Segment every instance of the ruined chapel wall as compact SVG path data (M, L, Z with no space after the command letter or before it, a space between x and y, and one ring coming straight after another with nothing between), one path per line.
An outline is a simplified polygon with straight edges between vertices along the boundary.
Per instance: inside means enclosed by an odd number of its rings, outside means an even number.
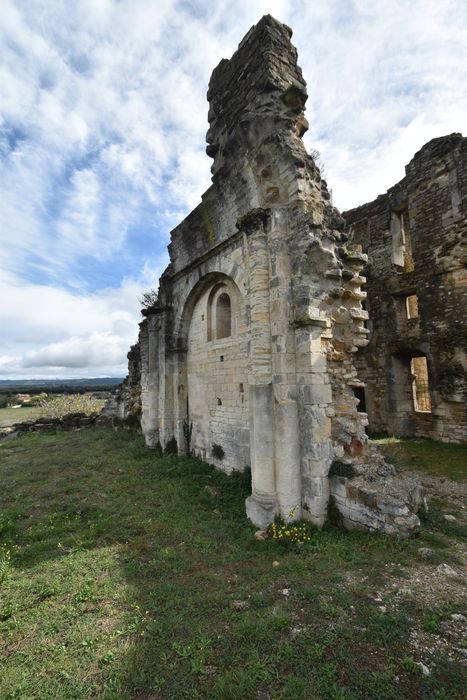
M320 526L324 523L331 491L330 467L335 459L358 472L360 483L343 476L333 494L349 525L382 528L389 532L409 532L418 526L413 507L390 479L392 473L369 449L364 431L365 417L357 411L353 390L359 386L354 357L367 342L362 269L367 257L354 246L347 246L343 218L331 205L328 190L312 158L306 152L302 138L308 126L303 113L307 95L289 28L267 15L250 31L230 60L221 61L211 79L208 95L210 104L207 154L212 157L213 183L200 204L171 234L170 264L161 278L157 303L146 310L140 333L142 427L148 445L166 444L174 435L181 453L190 448L223 469L242 468L249 462L252 472L252 493L246 502L247 515L257 526L264 527L279 514L288 521L304 516ZM213 337L209 332L209 300L218 298L220 284L230 289L234 322L231 337ZM368 499L365 488L366 479L375 486L383 477L389 500ZM213 443L221 446L226 456L217 462L212 453ZM379 512L372 520L371 508Z
M405 179L375 201L345 214L354 241L360 243L370 259L366 269L370 336L370 345L356 358L360 375L367 385L366 398L371 431L386 430L397 434L420 435L458 442L466 438L465 392L466 352L466 305L465 238L467 234L467 164L467 140L458 133L430 141L414 157L407 167ZM410 356L425 355L428 365L432 411L427 413L414 410L410 371ZM401 266L402 257L397 258L394 218L404 212L404 224L413 264ZM418 301L418 316L408 319L405 297L415 294Z
M245 317L245 304L240 294L232 283L224 279L204 292L196 303L191 318L188 340L187 371L189 406L189 418L192 429L190 446L195 454L227 471L242 468L250 464L249 442L248 366L248 328ZM209 339L216 325L215 306L218 294L229 294L232 306L231 321L231 336ZM225 455L221 458L213 454L213 444L222 447Z

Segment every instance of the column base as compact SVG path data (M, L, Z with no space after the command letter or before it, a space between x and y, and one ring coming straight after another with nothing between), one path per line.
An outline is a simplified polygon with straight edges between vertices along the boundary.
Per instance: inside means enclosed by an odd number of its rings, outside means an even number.
M258 497L251 495L245 500L246 508L246 514L250 521L257 527L261 529L266 529L268 525L273 522L278 511L277 500L268 500L258 499Z

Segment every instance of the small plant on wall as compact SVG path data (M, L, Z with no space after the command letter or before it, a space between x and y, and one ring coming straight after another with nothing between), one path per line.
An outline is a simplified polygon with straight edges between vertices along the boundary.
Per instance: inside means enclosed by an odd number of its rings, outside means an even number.
M178 454L178 448L177 441L175 437L172 437L167 443L165 447L164 455L167 456L177 456Z
M224 458L225 454L224 450L221 445L217 444L213 444L212 447L212 456L219 460L221 460Z
M193 427L193 423L192 422L188 423L187 421L184 421L183 426L183 431L186 443L187 449L187 454L191 456L191 440Z

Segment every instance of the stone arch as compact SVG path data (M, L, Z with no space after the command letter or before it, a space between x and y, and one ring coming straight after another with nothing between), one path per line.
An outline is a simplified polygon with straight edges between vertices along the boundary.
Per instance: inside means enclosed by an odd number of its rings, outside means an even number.
M231 303L230 296L224 290L217 298L215 304L215 309L216 313L215 318L216 338L220 339L221 338L230 337L232 333Z
M174 334L176 346L179 350L186 351L189 325L195 305L200 297L207 289L224 286L230 291L231 309L232 317L237 312L240 304L247 306L247 301L242 290L245 286L244 277L238 266L224 261L224 265L219 265L217 270L207 271L202 277L195 280L182 291L175 312L175 325Z
M249 335L245 300L234 280L223 273L211 272L206 275L193 286L185 301L178 324L178 385L187 391L181 390L178 410L179 433L190 436L190 449L202 458L227 471L250 464L250 447L248 393L245 389L248 384L248 343ZM219 305L222 313L229 311L229 334L216 327L218 322L224 323L224 331L227 331L227 320L218 318ZM224 455L221 459L213 453L213 445L221 445ZM215 332L208 333L210 322Z
M235 311L235 294L232 301L231 289L222 281L212 287L207 302L207 340L209 341L225 337L229 337L235 334L235 330L233 322Z

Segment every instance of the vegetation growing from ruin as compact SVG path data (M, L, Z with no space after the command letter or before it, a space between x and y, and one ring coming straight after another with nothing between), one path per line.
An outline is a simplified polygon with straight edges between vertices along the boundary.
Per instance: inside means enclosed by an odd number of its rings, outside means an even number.
M214 443L212 446L212 456L217 459L219 460L223 460L225 453L223 448L221 445Z
M176 438L173 436L167 443L165 447L164 454L166 456L176 456L178 453L178 447Z
M153 307L157 304L158 298L158 294L157 290L153 289L149 289L140 296L138 300L141 305L142 309L149 309Z
M228 476L193 458L161 457L145 447L139 434L92 428L82 432L30 435L0 444L0 695L2 699L90 698L117 699L195 698L222 700L268 697L280 700L330 699L453 699L463 697L461 593L462 580L437 574L440 563L462 572L458 556L459 540L429 523L418 540L392 540L377 534L310 529L310 539L297 548L282 548L271 538L259 542L244 515L244 498L251 492L246 474ZM419 559L419 549L430 547L430 559ZM462 512L450 510L460 521ZM425 676L420 662L430 670Z
M290 546L295 547L300 546L307 542L311 541L312 533L312 528L309 522L301 522L297 523L291 522L286 522L281 518L277 518L268 528L268 533L273 540L284 546Z

